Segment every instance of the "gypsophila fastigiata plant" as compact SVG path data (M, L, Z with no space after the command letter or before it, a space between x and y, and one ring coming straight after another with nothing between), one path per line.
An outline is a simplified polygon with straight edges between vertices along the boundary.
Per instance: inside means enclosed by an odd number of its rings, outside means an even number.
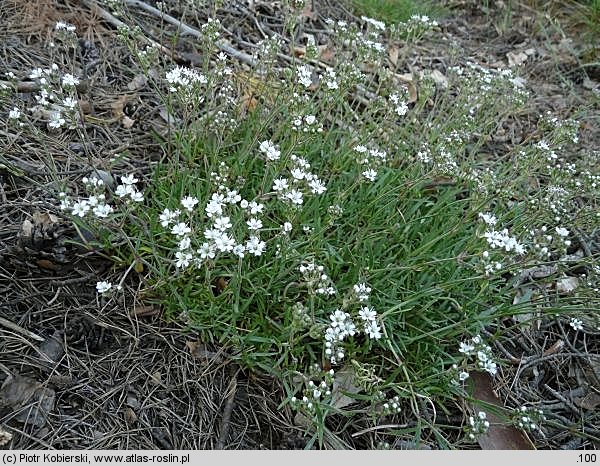
M598 154L589 152L574 158L578 123L551 115L540 116L537 132L505 153L490 155L488 144L504 120L515 114L528 97L527 83L509 69L490 68L466 59L443 70L424 70L405 77L406 62L389 63L389 37L408 44L436 31L435 21L419 16L395 27L364 16L357 24L331 19L325 47L308 38L264 38L241 67L222 44L223 26L212 14L198 29L203 55L196 67L171 63L134 28L119 32L167 115L163 157L148 178L128 172L114 174L115 184L98 175L103 167L95 167L85 179L66 182L55 203L83 231L91 232L121 265L143 264L147 274L142 287L162 303L168 319L179 319L199 333L203 341L222 345L239 364L278 376L289 392L282 402L305 415L308 429L323 443L331 416L366 415L372 425L409 418L419 432L437 427L420 411L423 400L442 408L470 395L466 387L474 370L497 376L505 364L494 345L507 319L526 326L522 318L533 308L581 333L599 324L583 320L591 302L597 301L600 271L595 253L585 251L581 238L598 226ZM69 131L78 124L77 112L69 113L79 85L76 75L53 66L30 73L38 85L39 131ZM3 125L36 125L23 101L14 100L4 107ZM473 440L490 426L484 412L466 418L466 435ZM99 280L93 285L102 299L111 299L122 284ZM288 31L292 31L305 2L289 2ZM584 276L572 277L575 264ZM530 285L541 276L538 289Z

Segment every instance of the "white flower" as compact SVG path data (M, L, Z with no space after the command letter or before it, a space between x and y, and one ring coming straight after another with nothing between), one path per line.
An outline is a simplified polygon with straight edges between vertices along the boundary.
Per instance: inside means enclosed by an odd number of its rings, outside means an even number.
M242 258L244 257L245 248L244 245L238 244L233 248L232 252L239 257Z
M214 227L215 229L220 231L224 231L232 227L231 220L230 222L230 217L225 216L223 217L219 217L215 219L214 223Z
M161 215L160 213L159 220L161 221L161 225L164 227L168 227L170 223L174 221L180 214L180 210L171 211L167 208L166 207Z
M58 21L55 26L55 29L58 30L65 30L68 32L74 32L76 29L77 28L73 25L66 23L62 21Z
M565 229L567 228L560 227L556 227L556 231L559 236L563 237L567 237L569 234L569 230Z
M248 208L250 212L250 213L254 215L260 213L264 210L264 206L262 203L258 203L254 201L253 201L249 203Z
M376 177L377 177L377 173L375 170L371 169L366 169L362 174L365 178L372 182L375 181Z
M121 176L121 183L124 185L128 185L126 186L132 185L138 182L139 180L132 174L129 175Z
M82 217L84 217L90 209L90 207L87 201L83 200L78 202L77 202L73 205L72 210L72 215Z
M313 194L317 194L319 195L326 191L327 188L325 186L318 178L314 178L309 182L309 186Z
M62 118L62 116L60 112L53 112L50 119L47 125L51 128L57 129L62 127L66 122L64 118Z
M256 236L251 236L249 240L246 243L246 250L251 254L258 256L262 255L266 247L266 242L262 241Z
M63 100L63 105L71 110L75 108L77 104L77 99L70 97L68 97Z
M271 141L267 140L262 142L259 147L260 151L266 155L268 160L274 161L280 159L281 153L277 146Z
M232 251L235 245L235 240L225 233L222 234L215 238L214 242L216 249L222 252L227 252Z
M177 260L175 264L177 268L184 268L189 266L190 262L192 259L192 254L188 252L181 251L177 251L175 255Z
M101 282L97 282L96 286L97 292L101 294L105 294L107 292L112 288L112 284L108 282L104 281L99 281Z
M284 223L281 228L282 228L283 231L287 233L291 231L292 229L292 224L289 222L284 222Z
M463 342L462 341L459 345L459 352L469 355L473 352L475 348L473 345Z
M365 331L371 339L380 339L382 336L381 332L381 328L379 326L376 321L372 321L366 324L365 325Z
M191 241L190 237L186 236L180 241L178 246L179 250L183 251L187 249L191 246Z
M465 371L461 371L458 376L458 377L460 381L464 381L469 377L469 373Z
M68 87L75 86L80 83L79 79L74 76L70 74L65 74L62 78L62 83L63 87Z
M583 330L583 322L579 319L575 318L571 318L570 321L569 325L575 330L577 331L579 330Z
M234 191L228 191L226 197L225 201L229 204L235 204L241 201L241 197L236 190L232 190Z
M98 204L93 208L93 212L96 217L105 218L111 213L113 212L113 208L110 205L106 204Z
M310 87L312 84L312 70L307 65L303 65L298 67L298 82L304 86L306 88Z
M371 289L367 284L363 283L359 283L353 286L353 288L360 302L363 302L367 300L371 291Z
M262 221L260 219L254 218L250 218L246 223L248 227L249 230L258 230L263 227Z
M305 179L304 178L306 174L302 169L298 168L295 168L291 170L290 173L294 179L299 180Z
M488 225L492 226L496 225L497 221L496 217L492 214L488 213L479 213L479 218L480 218Z
M141 202L144 200L143 195L141 192L137 191L134 191L130 193L130 198L135 202Z
M303 193L299 191L294 189L286 193L285 197L289 200L294 204L301 205L303 202Z
M8 118L11 119L15 120L20 118L21 114L20 110L16 107L13 107L13 109L9 111Z
M212 217L215 215L221 215L222 213L222 208L223 204L217 200L213 199L214 200L209 201L205 209L205 211L208 217Z
M184 235L191 233L191 228L185 223L181 222L174 225L171 230L171 233L178 236L186 236Z
M214 259L215 255L215 246L208 243L203 243L199 249L198 248L197 252L201 259L208 259L206 258Z
M184 197L186 198L181 199L181 203L184 208L190 212L191 212L195 209L194 208L198 203L199 202L197 198L189 196Z
M377 315L376 311L372 308L367 306L363 306L359 311L359 315L363 321L375 321L377 316Z
M287 190L289 188L289 184L287 179L283 178L279 178L274 180L272 190L278 192Z

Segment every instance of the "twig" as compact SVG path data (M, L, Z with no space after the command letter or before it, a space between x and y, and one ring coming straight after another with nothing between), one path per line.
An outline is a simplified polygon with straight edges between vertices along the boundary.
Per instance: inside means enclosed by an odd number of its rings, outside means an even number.
M220 430L220 434L217 442L214 450L220 450L224 449L225 444L230 428L230 422L231 416L233 409L237 386L237 371L232 380L231 385L230 392L225 405L223 413L223 417L221 423Z
M117 28L122 28L120 27L128 28L127 24L118 19L110 13L102 8L93 0L83 0L81 2L97 14L103 19ZM148 42L154 46L159 48L164 54L172 55L172 52L161 44L149 38L145 37Z
M199 30L195 29L179 20L139 0L126 0L126 5L137 7L164 20L169 23L179 28L181 35L190 35L197 38L203 37L202 33ZM229 45L222 42L217 42L217 47L235 58L252 66L256 66L256 62L253 57L237 50Z
M364 429L360 431L356 432L350 435L354 438L369 432L385 429L398 428L405 428L409 426L409 424L383 424L385 425L380 425Z
M34 333L21 327L18 325L4 318L0 317L0 324L20 334L41 342L45 341L45 339Z

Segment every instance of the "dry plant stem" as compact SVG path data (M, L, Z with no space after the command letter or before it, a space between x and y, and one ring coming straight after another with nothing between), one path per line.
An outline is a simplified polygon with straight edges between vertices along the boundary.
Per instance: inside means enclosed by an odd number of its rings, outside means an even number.
M226 403L223 413L219 437L215 447L216 450L220 450L224 449L225 444L230 428L230 420L234 405L234 401L237 389L237 371L232 379L230 391Z
M20 334L33 339L42 342L46 340L35 333L29 331L10 321L0 316L0 324Z
M127 28L127 25L99 6L95 1L91 0L82 0L82 3L96 13L103 19L114 26L118 28L123 27ZM161 52L170 56L173 54L170 50L159 43L149 38L145 38L149 43L156 47L158 47Z
M164 20L180 29L182 35L190 35L198 38L202 38L202 33L199 31L185 24L179 20L171 16L166 14L155 8L139 0L126 0L126 5L137 7ZM256 62L253 57L237 50L230 46L222 42L218 42L217 45L219 49L240 60L252 66L256 66Z
M409 424L383 424L385 425L380 425L364 429L354 433L351 436L354 438L364 434L367 433L380 430L386 429L405 428L409 426Z

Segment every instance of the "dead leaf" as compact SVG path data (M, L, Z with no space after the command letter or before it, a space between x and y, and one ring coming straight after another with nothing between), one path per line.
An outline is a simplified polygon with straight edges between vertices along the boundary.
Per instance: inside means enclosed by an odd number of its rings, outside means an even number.
M133 100L134 96L125 94L119 96L116 100L111 103L111 108L113 117L117 118L121 118L124 114L124 109L127 104L132 100Z
M213 362L217 364L223 363L225 359L222 353L217 353L206 349L206 346L198 341L187 341L186 345L190 351L191 355L196 359L202 360L207 363Z
M327 63L332 63L334 58L336 54L334 49L332 46L328 45L319 45L318 47L320 54L320 60Z
M147 317L154 316L160 313L161 309L160 306L152 304L154 305L136 305L134 306L132 314L138 317Z
M5 381L0 389L0 407L5 406L12 408L13 411L18 412L15 417L18 421L34 425L40 427L45 424L48 413L54 408L55 396L54 390L43 387L38 381L17 375L9 378Z
M55 271L58 270L58 266L51 261L47 259L38 259L36 262L38 266L39 267L43 269Z
M123 127L126 129L129 129L134 125L135 121L135 120L130 118L126 115L124 115L121 122Z
M45 212L36 211L31 215L35 226L41 226L46 228L54 225L59 222L59 218L55 215Z
M508 62L509 67L519 66L523 64L527 60L529 56L526 52L519 51L515 51L513 52L508 52L506 55Z
M64 353L63 338L63 334L60 330L55 330L51 337L42 342L39 349L43 357L41 362L45 368L50 368L59 362Z
M224 278L223 277L219 277L213 282L212 289L213 293L215 297L221 295L228 285L228 281Z
M505 425L504 421L493 413L486 411L490 425L487 433L478 437L478 442L483 450L531 450L535 449L534 445L526 435L515 427L510 425ZM503 406L501 401L493 390L492 380L488 374L477 372L472 372L469 380L473 390L473 396L476 400L480 400L485 402L502 408ZM475 405L472 409L476 410Z
M143 74L139 74L134 77L130 83L128 83L127 87L130 91L134 91L138 90L142 88L146 85L147 81L147 77Z
M138 418L136 414L132 408L128 407L126 407L124 411L124 415L125 421L130 428L132 426L137 422Z
M448 80L446 76L438 70L432 70L429 74L432 79L436 84L437 85L443 88L447 88L448 86Z
M22 224L21 229L21 236L28 239L32 237L34 225L33 224L29 219L25 219Z
M332 389L331 405L336 408L341 409L357 401L347 395L360 393L362 390L355 385L356 375L354 369L350 366L344 366L342 369L336 372Z
M544 351L543 356L548 356L557 353L561 351L565 345L564 341L562 340L558 340L558 341L554 343L551 347Z
M557 281L556 286L556 290L560 293L570 293L578 287L579 283L579 279L576 277L566 277Z

